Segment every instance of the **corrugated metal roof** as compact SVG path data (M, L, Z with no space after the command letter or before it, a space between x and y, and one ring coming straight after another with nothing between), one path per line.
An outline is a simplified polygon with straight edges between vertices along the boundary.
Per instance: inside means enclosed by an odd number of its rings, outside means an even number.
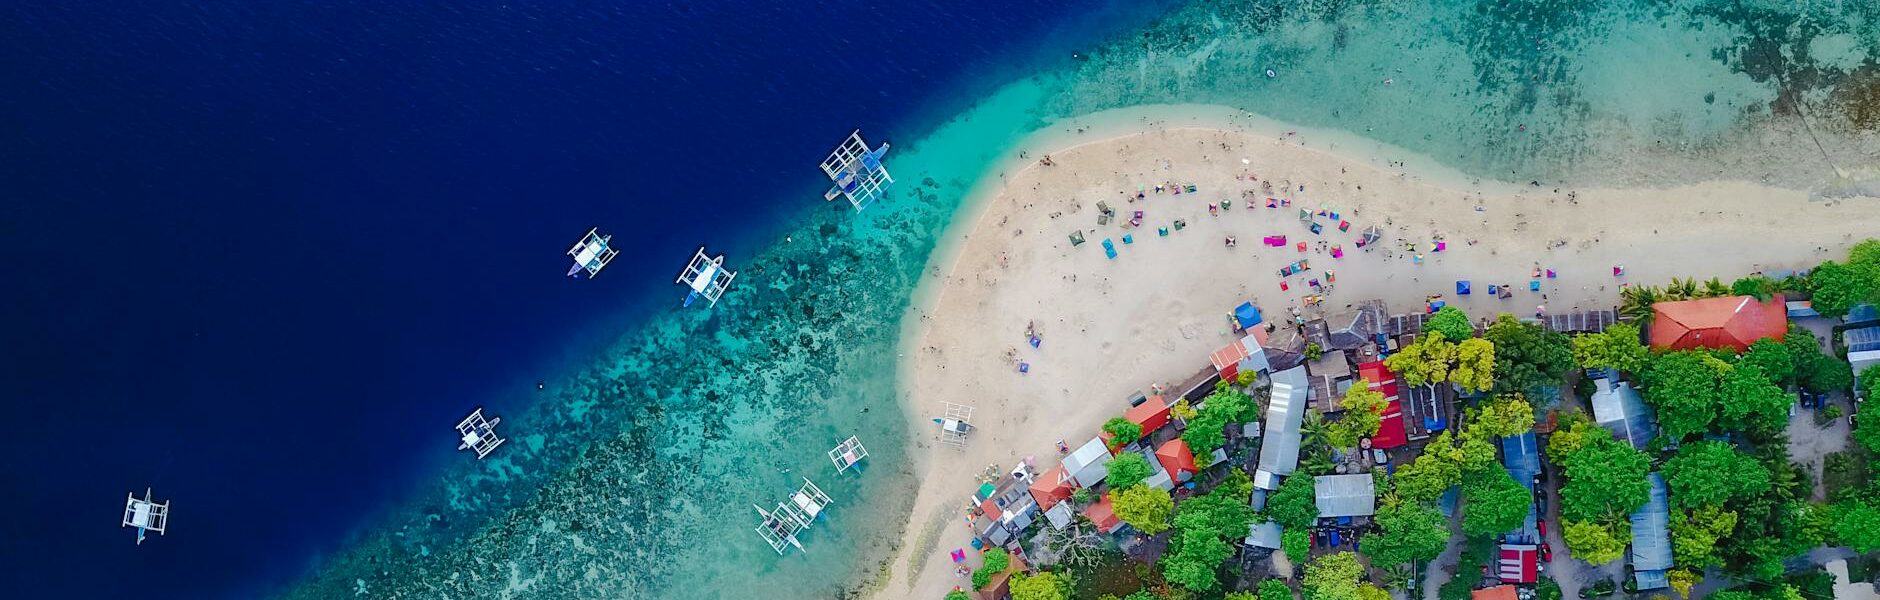
M1633 536L1632 545L1632 561L1635 570L1662 570L1670 568L1673 560L1668 538L1668 519L1669 513L1667 487L1658 472L1648 474L1648 479L1651 484L1651 494L1648 503L1630 515Z
M1503 461L1512 478L1525 488L1531 491L1534 478L1541 471L1536 435L1530 431L1519 435L1502 438ZM1538 543L1540 538L1537 526L1537 516L1532 502L1530 501L1528 514L1521 529L1507 535L1509 541L1523 541Z
M1367 473L1360 474L1319 476L1314 478L1315 499L1320 517L1368 516L1375 513L1375 485L1373 476Z
M1869 327L1865 328L1847 330L1843 332L1843 341L1850 353L1867 351L1880 350L1880 327Z
M1625 382L1616 382L1610 378L1595 379L1596 390L1590 400L1596 421L1611 431L1617 439L1628 443L1635 448L1643 448L1651 441L1656 429L1652 416L1636 390Z
M1249 545L1269 549L1280 549L1282 545L1282 529L1280 525L1274 522L1269 521L1250 525L1249 534L1244 541Z
M1291 474L1297 467L1300 442L1300 427L1307 402L1308 387L1304 366L1274 373L1269 403L1265 421L1266 431L1261 445L1256 484L1265 481L1277 486L1277 479L1270 476ZM1258 477L1259 473L1266 473L1268 477Z
M1093 438L1064 459L1063 465L1072 478L1082 487L1090 487L1103 480L1107 475L1107 462L1112 458L1107 447L1101 438Z

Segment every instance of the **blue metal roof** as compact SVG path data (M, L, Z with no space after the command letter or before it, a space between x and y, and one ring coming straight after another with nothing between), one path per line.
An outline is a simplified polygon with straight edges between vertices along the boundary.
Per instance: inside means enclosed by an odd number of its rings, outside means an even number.
M1634 569L1638 571L1660 571L1671 568L1673 562L1672 553L1668 537L1668 521L1669 513L1667 489L1663 479L1658 472L1647 475L1651 486L1650 501L1630 516L1633 537L1631 554ZM1641 590L1644 582L1640 580Z
M1880 350L1880 326L1852 329L1843 332L1843 339L1849 353L1876 350Z
M1538 446L1535 434L1531 431L1515 436L1505 437L1501 439L1505 467L1516 481L1531 492L1534 479L1541 471ZM1507 541L1537 544L1541 541L1537 526L1537 515L1532 501L1530 501L1528 514L1521 529L1509 533Z

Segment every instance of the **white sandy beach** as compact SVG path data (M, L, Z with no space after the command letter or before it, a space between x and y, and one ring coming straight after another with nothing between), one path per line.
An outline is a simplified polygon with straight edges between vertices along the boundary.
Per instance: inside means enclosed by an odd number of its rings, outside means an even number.
M1362 299L1383 298L1394 313L1418 310L1426 295L1439 294L1479 319L1501 311L1531 316L1544 303L1549 313L1614 306L1621 282L1659 286L1672 276L1734 277L1760 270L1807 268L1880 229L1880 200L1811 201L1806 192L1742 182L1717 182L1670 189L1567 189L1474 182L1410 155L1322 152L1328 146L1359 149L1347 135L1301 131L1290 136L1282 126L1252 118L1140 121L1083 134L1054 133L1030 148L1027 166L992 177L950 232L903 327L901 379L908 417L924 446L915 452L920 487L896 556L875 597L933 600L968 581L956 576L947 552L969 545L965 508L977 474L993 463L1004 469L1029 456L1041 470L1056 464L1055 440L1077 443L1095 434L1099 423L1124 411L1128 394L1156 383L1175 383L1207 365L1207 353L1230 341L1226 313L1248 299L1279 320L1311 291L1305 281L1337 272L1322 308L1333 314ZM932 418L947 401L976 406L975 431L964 451L935 444ZM1323 235L1312 235L1297 218L1298 209L1336 208L1352 228L1340 233L1328 219ZM1314 268L1281 292L1278 268L1306 258ZM1384 240L1367 251L1356 247L1359 231L1372 224L1385 229ZM1558 273L1540 292L1528 292L1529 272L1538 266ZM1488 284L1515 284L1514 298L1499 301L1485 293ZM1154 193L1156 183L1194 183L1197 193ZM1106 201L1120 216L1108 226L1097 225L1097 201ZM1036 350L1024 343L1027 324L1034 322L1044 341ZM1121 224L1136 210L1144 211L1144 226L1128 232ZM1454 296L1457 279L1473 280L1474 295ZM1291 208L1265 209L1268 196L1292 199ZM1265 235L1287 235L1286 247L1262 246ZM1319 243L1343 245L1345 256L1335 260ZM1120 256L1107 260L1100 242L1112 239ZM1066 236L1080 229L1089 242L1074 248ZM1186 229L1157 235L1177 218L1187 221ZM1415 243L1425 259L1414 265L1405 244ZM1232 207L1212 216L1206 206L1224 200ZM1445 252L1429 251L1437 236L1448 242ZM1148 187L1147 199L1131 202L1139 185ZM1625 278L1611 275L1613 265L1625 265ZM1028 375L1016 371L1019 359L1030 364ZM1056 166L1035 163L1048 153ZM1258 208L1247 208L1249 189Z

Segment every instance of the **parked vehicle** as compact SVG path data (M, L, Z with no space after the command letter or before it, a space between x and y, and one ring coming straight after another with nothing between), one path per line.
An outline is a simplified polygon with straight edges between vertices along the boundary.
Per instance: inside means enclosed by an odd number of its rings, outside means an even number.
M1543 519L1539 519L1541 520L1537 520L1537 527L1540 535L1544 538L1548 533L1548 529L1547 522Z

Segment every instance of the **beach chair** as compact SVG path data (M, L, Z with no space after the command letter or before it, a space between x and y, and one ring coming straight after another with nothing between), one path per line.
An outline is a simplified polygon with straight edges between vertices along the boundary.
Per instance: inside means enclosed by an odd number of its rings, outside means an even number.
M1101 244L1108 259L1114 259L1118 256L1114 245L1110 239L1106 238L1102 242Z

